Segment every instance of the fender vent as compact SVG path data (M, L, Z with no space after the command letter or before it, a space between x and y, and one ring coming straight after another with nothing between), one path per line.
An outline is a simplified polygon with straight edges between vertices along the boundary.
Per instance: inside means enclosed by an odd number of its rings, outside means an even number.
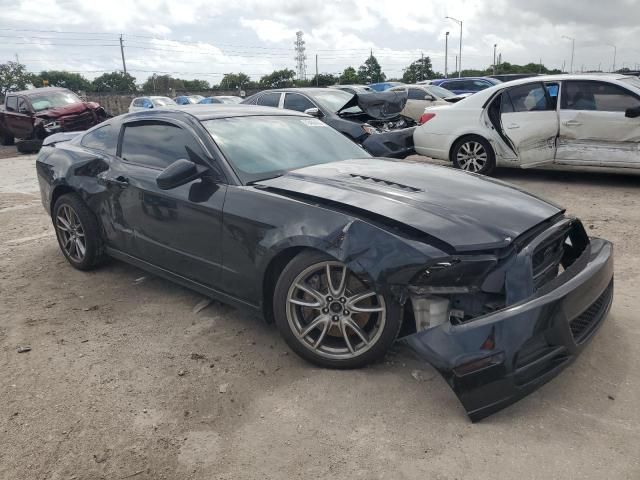
M362 175L354 174L350 174L351 178L359 179L367 182L390 187L413 193L419 192L423 191L421 189L397 183L372 177Z

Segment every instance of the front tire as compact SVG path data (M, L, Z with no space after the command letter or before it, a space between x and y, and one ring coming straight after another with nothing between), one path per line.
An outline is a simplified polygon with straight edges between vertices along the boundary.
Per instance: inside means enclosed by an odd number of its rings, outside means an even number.
M62 252L72 266L80 270L90 270L102 261L105 255L97 221L93 213L76 193L69 193L58 198L54 205L52 217L57 239Z
M342 263L323 253L314 251L304 251L293 259L284 269L276 285L273 302L275 322L286 343L301 357L319 366L339 369L359 368L382 358L397 337L401 324L400 306L394 301L377 292L368 283L357 276Z
M451 152L451 157L454 167L465 171L487 175L491 175L496 168L495 154L491 146L487 140L479 136L474 135L461 138L453 145Z

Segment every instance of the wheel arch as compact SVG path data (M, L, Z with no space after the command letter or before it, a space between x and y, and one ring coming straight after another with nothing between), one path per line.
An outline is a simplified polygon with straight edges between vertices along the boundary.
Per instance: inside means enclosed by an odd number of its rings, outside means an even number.
M49 205L49 212L52 217L53 215L53 209L56 202L60 197L66 194L71 193L77 193L76 189L75 189L67 184L60 184L55 187L52 191L50 200Z

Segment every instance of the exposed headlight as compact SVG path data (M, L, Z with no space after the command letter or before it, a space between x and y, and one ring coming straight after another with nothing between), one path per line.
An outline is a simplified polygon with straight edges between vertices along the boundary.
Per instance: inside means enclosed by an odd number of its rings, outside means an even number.
M461 317L465 314L453 307L452 296L470 293L478 289L483 282L489 272L497 263L496 258L490 255L482 255L466 258L454 257L437 261L417 273L410 283L409 290L416 326L418 332L437 326L449 321L453 317Z
M379 133L379 132L376 128L371 125L365 123L365 124L362 125L364 132L370 135Z
M497 261L495 257L490 255L480 255L476 257L464 258L454 257L438 261L427 266L414 277L410 283L412 291L420 293L435 293L439 294L452 293L468 293L472 287L480 285L489 271L496 265Z
M52 121L44 124L44 129L49 132L52 131L54 131L60 129L61 127L60 123L57 121Z

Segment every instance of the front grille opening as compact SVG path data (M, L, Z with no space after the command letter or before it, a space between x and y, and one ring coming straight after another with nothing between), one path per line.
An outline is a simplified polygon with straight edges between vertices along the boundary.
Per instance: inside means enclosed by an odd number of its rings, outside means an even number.
M571 332L576 343L579 344L585 341L596 328L603 319L606 311L611 301L613 293L613 282L611 282L607 288L594 303L591 304L588 309L574 319L570 321Z
M534 288L537 290L551 281L571 266L575 261L584 251L589 241L585 231L580 222L577 221L572 224L570 228L548 239L540 244L535 250L532 256L532 269Z

